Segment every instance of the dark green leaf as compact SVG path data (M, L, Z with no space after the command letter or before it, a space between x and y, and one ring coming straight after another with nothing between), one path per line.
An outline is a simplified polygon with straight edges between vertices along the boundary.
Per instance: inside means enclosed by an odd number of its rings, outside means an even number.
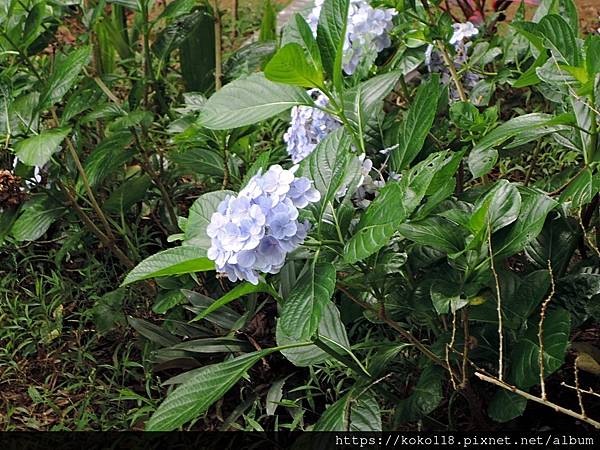
M429 81L421 84L398 133L398 148L393 150L391 156L392 166L395 170L399 171L412 162L421 150L425 141L425 139L433 124L439 99L441 85L437 76L432 76Z
M55 64L54 69L47 82L46 87L40 98L38 110L42 110L46 109L61 100L64 95L73 87L80 73L88 62L91 56L91 49L87 46L77 48L67 55L65 59Z
M318 329L323 310L333 295L335 289L336 275L335 267L330 263L316 263L312 262L304 276L299 279L284 304L279 321L282 333L301 341L310 339Z
M382 430L381 414L380 409L375 396L369 390L361 392L360 387L353 390L328 407L315 425L313 431L320 432L334 431L375 432Z
M35 241L43 235L57 218L64 214L65 209L50 202L46 195L41 195L33 198L24 204L21 209L23 211L13 224L11 230L12 236L18 241Z
M504 423L514 419L522 415L525 410L527 403L527 399L517 394L511 392L505 389L500 388L493 397L488 407L488 415L497 422Z
M511 355L511 368L510 377L519 388L526 389L539 383L540 377L539 355L540 351L537 325L540 319L536 317L525 335L517 343ZM544 346L544 374L546 378L560 368L564 361L565 354L569 343L570 325L571 320L568 311L560 308L546 313L544 324L543 342Z
M19 141L15 146L15 152L21 162L27 165L32 166L42 167L49 161L53 154L59 150L61 142L68 136L70 129L66 128L53 128L55 129L46 130L37 135Z
M154 413L146 425L146 431L172 431L201 415L216 401L232 388L257 361L268 354L268 350L248 354L220 363L204 367L194 374L195 375L172 391Z
M493 241L494 253L495 257L506 257L517 253L536 238L541 231L548 213L558 205L555 201L542 192L532 189L521 189L521 205L518 218L510 228Z

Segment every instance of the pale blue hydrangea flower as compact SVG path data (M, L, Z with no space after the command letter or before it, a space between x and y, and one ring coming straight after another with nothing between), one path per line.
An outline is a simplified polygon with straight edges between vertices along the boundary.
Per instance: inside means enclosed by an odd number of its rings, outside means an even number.
M389 33L393 27L392 19L398 12L391 8L372 8L366 0L350 0L346 32L343 48L343 69L348 75L352 74L363 59L372 63L379 52L391 45ZM316 0L315 6L309 15L307 21L316 36L317 24L324 0Z
M340 122L336 118L317 108L306 106L294 106L291 112L291 121L290 126L284 136L284 140L287 145L287 151L295 165L308 156L314 149L318 143L334 130L341 126ZM317 89L312 89L307 92L313 97L316 106L327 107L329 103L327 97Z
M283 265L287 254L301 245L307 236L310 227L308 221L302 222L298 221L299 211L312 202L317 202L320 198L319 192L314 189L311 181L303 177L295 177L296 166L288 171L277 165L273 165L263 174L258 172L236 196L227 196L220 204L207 228L207 233L211 240L211 245L207 254L208 258L215 261L217 271L226 274L231 281L246 280L253 284L258 284L258 273L277 273Z

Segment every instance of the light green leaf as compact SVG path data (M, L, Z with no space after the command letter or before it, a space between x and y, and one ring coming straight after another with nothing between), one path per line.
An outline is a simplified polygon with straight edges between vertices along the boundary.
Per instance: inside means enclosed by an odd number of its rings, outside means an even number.
M304 276L299 279L284 303L279 321L282 333L297 340L302 341L312 338L319 326L324 307L330 301L335 289L336 275L335 267L330 263L319 263L313 262Z
M441 85L437 76L432 76L429 81L421 84L398 133L398 148L394 149L391 154L391 159L392 167L397 171L401 170L411 163L421 150L425 141L425 139L433 124L440 94Z
M313 64L309 62L303 49L299 44L294 43L290 43L281 48L271 59L265 68L264 73L266 78L272 81L292 85L308 88L318 88L323 86L323 75L321 70Z
M325 0L322 5L317 28L317 40L324 68L326 72L333 81L334 85L338 91L341 91L342 83L342 66L343 48L346 32L346 28L349 6L349 0Z
M204 194L194 201L190 209L185 232L185 238L184 245L190 245L201 248L205 250L209 249L211 245L211 239L206 233L206 229L211 220L212 214L217 211L219 204L229 195L236 195L231 191L223 190L221 191L215 191Z
M19 159L26 165L42 167L49 161L52 155L58 151L61 143L67 136L71 130L67 128L53 128L55 129L46 130L37 135L19 141L15 146L15 152Z
M305 90L298 87L275 83L266 79L263 74L259 73L239 79L228 84L211 96L202 108L199 121L201 125L211 129L227 129L240 127L256 123L269 118L289 109L296 105L310 105L314 103Z
M80 73L88 62L91 56L91 50L89 46L84 46L78 48L67 55L65 59L56 63L54 70L47 81L45 91L41 94L38 110L44 110L60 101L65 94L73 87Z
M191 246L182 246L168 249L160 252L147 258L138 264L135 268L130 271L121 285L124 286L140 280L159 277L185 274L190 273L214 270L214 262L206 258L206 250Z
M474 177L480 177L488 173L497 161L498 153L494 148L500 145L509 139L534 128L548 128L548 133L553 132L552 125L567 124L573 124L573 116L568 114L556 116L540 113L532 113L516 117L504 123L486 135L473 149L469 155L468 164L470 170Z
M346 349L347 354L351 352L349 343L344 324L341 320L339 310L333 302L327 302L324 308L318 330L319 338L325 337L331 341L337 343L339 347ZM322 363L332 358L330 355L314 345L304 347L294 348L280 351L294 365L300 367L304 367ZM277 345L281 346L291 344L297 342L297 338L286 335L281 329L280 321L277 322L276 333Z

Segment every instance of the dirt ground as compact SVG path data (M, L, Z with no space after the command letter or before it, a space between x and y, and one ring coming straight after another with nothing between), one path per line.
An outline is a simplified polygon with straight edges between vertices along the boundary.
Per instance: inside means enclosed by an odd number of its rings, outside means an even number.
M583 31L588 32L598 32L598 28L600 28L600 0L575 0L579 10L579 15L582 26Z

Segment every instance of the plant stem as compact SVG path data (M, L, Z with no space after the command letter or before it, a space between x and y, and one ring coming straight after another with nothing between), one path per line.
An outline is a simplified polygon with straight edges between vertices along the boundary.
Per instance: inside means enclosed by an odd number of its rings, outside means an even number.
M222 39L221 18L218 6L218 0L213 0L214 27L215 37L215 90L220 90L222 86Z
M598 429L600 429L600 423L583 415L549 401L533 395L507 383L491 376L479 372L475 372L475 376L482 380L490 383L514 393L534 402L550 407L556 411L585 422L593 426Z
M89 180L80 160L76 149L70 138L66 136L65 142L71 156L74 161L79 174L93 208L101 221L108 237L114 241L115 237L105 215L100 207L92 190ZM54 106L51 110L52 117L57 127L59 126L59 121Z
M135 265L115 244L114 240L112 240L101 231L81 208L78 204L74 193L67 187L59 181L56 182L67 197L70 204L89 230L98 237L105 247L115 254L115 255L127 268L132 269Z
M171 200L167 191L158 174L154 170L150 158L146 149L141 143L136 130L132 127L131 132L134 138L135 145L137 146L143 159L142 163L142 167L147 174L149 175L153 182L158 188L160 192L167 209L168 214L173 226L177 226L177 217L174 204Z

